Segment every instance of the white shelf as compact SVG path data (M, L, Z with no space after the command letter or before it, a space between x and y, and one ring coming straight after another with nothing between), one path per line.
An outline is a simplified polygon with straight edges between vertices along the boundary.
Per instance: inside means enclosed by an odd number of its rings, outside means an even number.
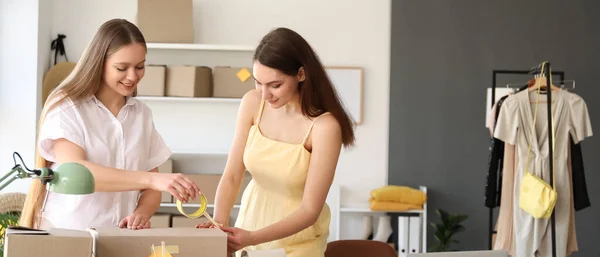
M340 212L351 213L412 213L419 214L423 213L423 210L417 210L397 211L383 211L371 210L367 208L353 208L343 207L345 208L340 208Z
M147 49L155 49L178 50L195 50L218 51L244 51L251 52L255 50L255 47L251 46L239 45L232 45L210 44L190 44L168 43L147 43Z
M210 103L240 103L242 98L227 98L205 97L171 97L149 96L137 96L136 99L143 101L149 101L172 102L187 102Z
M175 207L177 206L176 203L162 203L161 202L160 207ZM182 204L182 207L186 208L187 207L194 208L198 208L201 206L198 204ZM233 207L233 209L239 209L240 207L240 205L239 204L235 204ZM214 208L214 204L208 204L207 207L210 208Z
M226 157L230 154L229 153L226 149L220 150L216 150L218 149L212 150L189 150L173 149L171 153L175 156L188 157L213 156L218 157Z

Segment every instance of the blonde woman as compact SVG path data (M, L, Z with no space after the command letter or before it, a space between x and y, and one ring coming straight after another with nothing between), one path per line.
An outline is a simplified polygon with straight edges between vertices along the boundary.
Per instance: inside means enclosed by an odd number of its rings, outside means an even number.
M159 207L161 196L159 191L166 191L183 202L200 194L197 185L181 174L160 174L156 169L170 157L171 152L154 126L151 110L135 98L137 85L144 75L146 48L144 37L135 25L123 19L113 19L102 24L86 49L74 70L49 96L41 113L37 150L36 167L53 167L66 162L78 162L91 170L96 182L95 193L88 195L66 195L49 192L43 212L41 208L47 189L38 181L34 181L27 196L20 221L21 226L45 229L52 227L75 229L84 229L88 227L126 227L134 230L151 227L149 219Z

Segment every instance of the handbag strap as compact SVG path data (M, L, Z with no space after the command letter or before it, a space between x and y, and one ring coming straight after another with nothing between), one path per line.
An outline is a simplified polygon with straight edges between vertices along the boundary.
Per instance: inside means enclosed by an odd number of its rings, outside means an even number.
M529 171L528 169L529 167L529 161L530 157L531 147L533 143L533 137L538 137L535 129L538 109L537 105L534 112L534 117L532 129L532 135L528 149L526 166L525 173L526 175ZM554 127L555 127L554 119L552 113L549 113L549 115L552 120L552 126L551 130L552 136L552 152L554 157L555 146L556 143L555 138L555 131ZM556 179L554 172L554 158L552 160L553 164L553 168L551 172L553 173L553 189L557 188L555 183ZM538 87L537 91L536 104L539 103L539 96L541 91L540 88L542 87ZM546 62L545 61L542 65L541 73L543 74ZM550 85L546 85L547 90L552 90ZM550 75L550 82L552 85L552 78Z

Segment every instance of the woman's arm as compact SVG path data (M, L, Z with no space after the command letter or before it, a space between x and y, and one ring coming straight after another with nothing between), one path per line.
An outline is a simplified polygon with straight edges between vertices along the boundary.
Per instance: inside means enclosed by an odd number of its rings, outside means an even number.
M75 162L79 163L87 167L93 175L95 180L95 191L112 192L151 189L159 191L166 191L170 193L178 199L186 203L189 196L195 198L200 192L198 186L182 174L178 173L170 174L142 171L128 171L107 167L91 162L87 160L85 151L77 145L63 138L54 140L53 149L58 163Z
M254 115L258 111L260 104L261 96L256 90L252 90L244 95L239 108L234 137L223 175L218 185L216 194L214 220L221 224L228 224L231 210L239 193L241 182L244 176L245 168L243 161L244 150L250 129L253 123Z
M160 206L161 198L161 192L151 189L143 189L139 198L136 210L133 212L136 214L140 214L148 217L149 219L157 211ZM158 174L158 168L155 168L148 172Z
M151 189L144 189L141 193L138 202L137 206L133 213L120 221L119 226L120 228L139 229L143 229L151 227L150 219L158 209L160 207L161 197L161 192ZM148 172L158 173L158 168L154 168L154 169Z
M259 230L248 232L247 238L244 236L236 236L236 232L240 233L240 230L235 228L231 229L227 228L225 230L234 234L228 238L229 240L237 250L248 245L255 245L280 239L293 235L307 228L316 222L320 214L325 203L326 198L333 180L342 144L341 133L341 129L336 119L331 115L325 115L315 122L312 133L312 153L303 197L301 205L297 210L282 220ZM244 240L249 240L246 242L239 242Z

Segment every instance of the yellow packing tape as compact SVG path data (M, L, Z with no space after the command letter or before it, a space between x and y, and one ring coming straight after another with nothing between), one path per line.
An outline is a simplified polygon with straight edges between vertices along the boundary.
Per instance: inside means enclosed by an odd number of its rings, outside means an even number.
M189 218L193 219L197 219L203 216L207 218L211 223L217 227L220 227L216 221L207 213L206 212L207 206L207 202L206 197L202 194L200 194L200 204L199 208L195 212L190 214L186 213L183 209L182 202L179 200L177 200L176 205L179 212L183 215Z
M199 218L203 215L207 208L207 202L206 197L202 194L200 194L200 204L199 208L195 212L190 214L186 213L183 209L182 202L179 200L177 200L176 204L178 211L186 217L195 219Z
M179 249L177 245L166 245L165 247L164 256L163 255L163 253L162 246L153 246L155 247L151 248L152 252L150 256L148 257L173 257L171 254L177 254L179 253Z

